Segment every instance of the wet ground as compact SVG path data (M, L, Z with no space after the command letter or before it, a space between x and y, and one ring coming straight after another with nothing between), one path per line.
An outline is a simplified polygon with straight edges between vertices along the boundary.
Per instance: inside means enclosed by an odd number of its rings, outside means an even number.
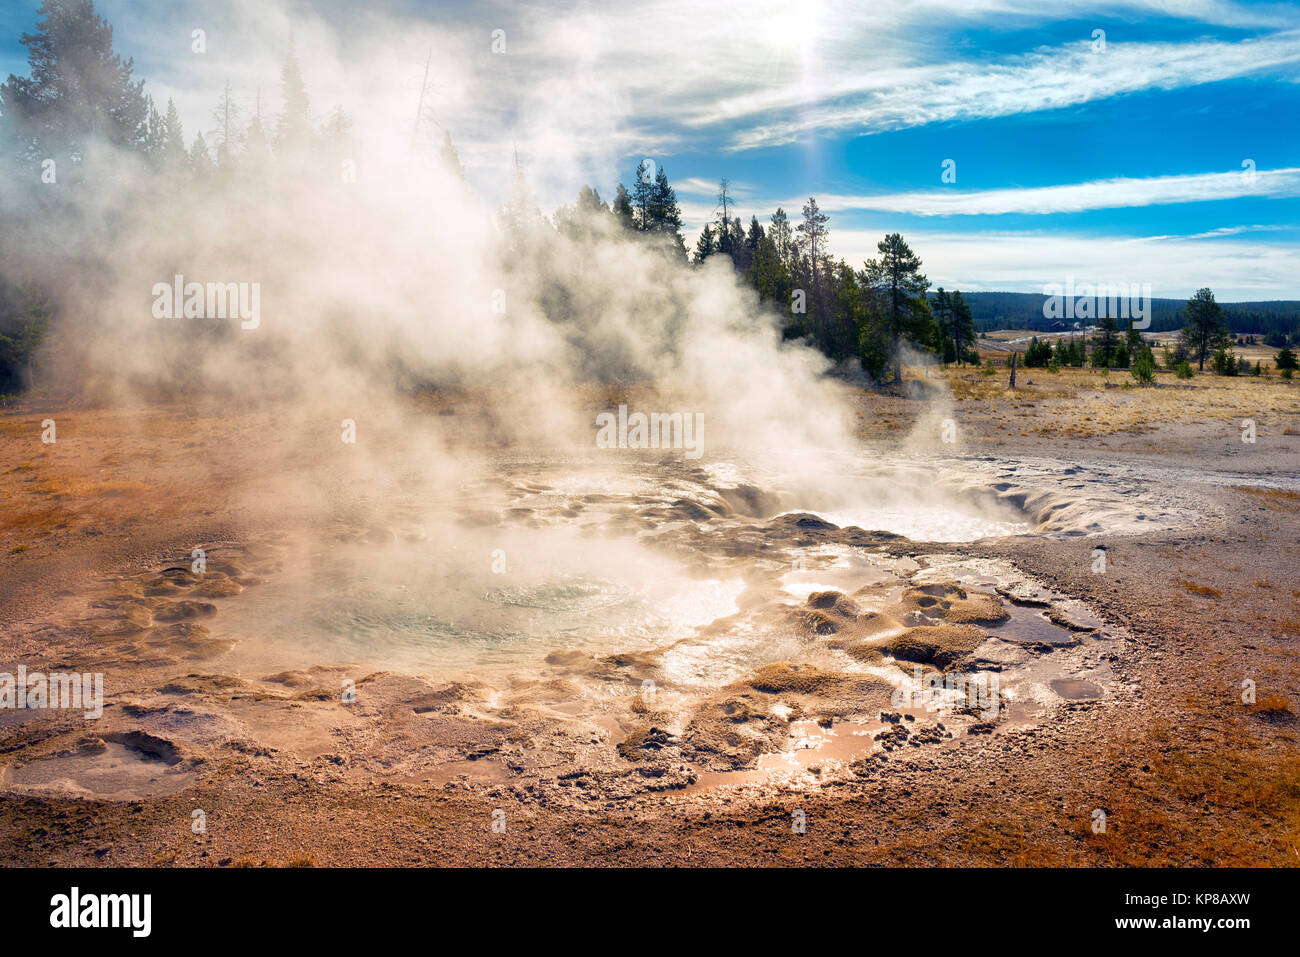
M53 742L11 766L3 783L16 790L136 799L189 783L213 745L245 740L392 779L508 781L595 763L656 769L664 787L686 789L828 778L895 747L935 746L1002 725L1050 721L1057 705L1124 694L1108 664L1125 653L1125 632L1006 562L933 551L933 547L1012 537L1084 537L1189 522L1188 506L1146 485L1058 464L914 458L896 461L860 460L821 485L727 462L694 469L671 459L598 469L566 462L502 462L496 478L437 501L390 501L388 522L335 517L314 527L272 532L237 543L200 542L166 562L103 578L57 607L87 638L64 664L109 675L107 728L160 735L186 749L186 769L170 773L126 743ZM417 746L401 754L373 753L395 708L418 720ZM510 740L543 729L564 742L562 761L540 761ZM29 623L32 635L53 625Z

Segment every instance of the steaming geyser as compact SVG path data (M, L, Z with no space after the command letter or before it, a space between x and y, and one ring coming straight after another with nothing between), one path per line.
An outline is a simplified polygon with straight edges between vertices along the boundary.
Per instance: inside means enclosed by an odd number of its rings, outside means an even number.
M910 558L904 531L954 543L987 534L1072 534L1171 517L1169 502L1138 488L1114 487L1114 476L1066 477L1114 489L1072 498L1038 466L987 459L838 463L840 480L819 482L736 461L698 465L677 459L649 459L617 466L591 456L501 460L493 475L435 505L421 492L384 500L388 520L339 517L247 544L207 543L208 569L198 576L179 566L108 581L84 618L107 659L146 661L173 672L190 694L206 694L193 666L243 687L322 688L315 697L389 672L419 681L399 702L453 739L471 729L460 723L544 720L588 728L630 761L668 748L697 768L725 771L783 751L792 727L831 748L815 721L846 722L860 731L833 744L853 761L882 730L866 717L895 710L944 715L944 725L1014 714L1023 720L1058 702L1108 693L1104 646L1114 635L1082 607L1046 590L1003 563L941 556ZM992 682L993 696L965 718L963 690L972 681ZM862 515L857 527L833 519ZM935 680L943 694L924 699Z

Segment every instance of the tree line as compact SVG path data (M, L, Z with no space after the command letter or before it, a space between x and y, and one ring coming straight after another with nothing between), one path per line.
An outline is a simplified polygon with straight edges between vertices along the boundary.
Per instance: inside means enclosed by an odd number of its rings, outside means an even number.
M642 161L635 170L630 188L620 182L612 202L605 205L596 190L584 185L575 203L557 210L554 222L558 229L570 229L581 216L607 214L625 229L660 243L666 252L698 268L710 261L728 262L736 276L783 316L785 338L805 340L837 364L855 360L875 379L899 383L909 350L931 354L943 362L979 362L975 351L976 331L971 309L960 291L934 290L922 270L922 261L899 233L888 234L877 244L877 255L856 269L829 249L829 217L811 196L793 221L782 207L775 210L764 225L754 214L747 225L735 212L736 202L727 178L719 181L715 220L705 224L689 257L682 235L680 209L664 168ZM509 211L503 218L513 221L518 215Z
M113 27L95 11L93 0L43 0L34 31L19 38L28 53L29 76L10 75L0 86L0 178L27 203L26 222L44 225L47 234L77 235L81 202L109 186L127 201L156 202L159 181L178 189L244 177L261 179L272 172L295 177L307 172L337 179L342 158L353 155L352 122L342 107L335 107L319 122L313 120L310 101L296 56L290 48L280 72L280 110L263 118L260 90L248 116L227 82L212 111L210 128L188 139L173 99L161 109L134 74L134 63L113 51ZM17 209L7 210L13 226L0 233L0 396L15 393L29 380L33 358L51 326L54 309L50 277L37 278L19 263L18 248L32 237L20 238ZM63 251L80 271L99 267L94 250ZM448 135L443 142L442 158L460 168ZM40 184L58 184L58 189L40 189ZM135 178L135 169L151 175Z
M1263 335L1267 344L1277 348L1300 343L1300 301L1284 300L1271 302L1246 302L1224 303L1225 321L1235 335ZM1054 322L1043 314L1044 294L1025 292L977 292L968 294L978 332L999 329L1022 329L1038 331L1051 331ZM1152 298L1149 332L1168 332L1180 329L1186 324L1185 299Z
M291 48L280 71L280 112L263 120L260 92L248 119L227 83L211 114L212 128L188 141L173 100L161 110L134 73L134 64L113 51L111 25L96 13L92 0L43 0L34 32L20 37L28 52L30 76L10 76L0 87L0 166L10 181L54 176L71 190L32 191L35 215L53 223L65 212L67 229L76 231L75 204L66 197L111 179L124 156L178 184L264 175L271 169L294 177L309 169L337 178L340 158L352 154L351 120L339 107L314 122L308 92ZM941 362L979 363L971 302L958 290L932 289L921 260L899 233L889 233L877 245L877 255L857 268L830 252L830 218L811 196L794 218L778 207L763 224L756 215L742 221L728 179L719 180L715 215L688 253L676 194L662 165L643 161L607 205L595 190L584 185L574 204L557 210L550 225L571 232L602 216L692 268L716 268L721 261L781 317L784 337L805 341L837 364L859 364L874 380L900 383L903 365L913 353L927 353ZM13 257L0 255L0 395L16 390L29 378L32 358L51 324L52 309L49 291L2 265ZM1182 311L1186 327L1174 358L1221 370L1242 368L1230 358L1222 309L1204 289ZM1092 345L1091 362L1108 366L1144 359L1140 339L1122 338L1112 319ZM540 218L517 165L516 181L501 216L508 253L521 229ZM1044 360L1043 344L1032 344L1032 363L1081 365L1090 359L1085 345L1060 342ZM450 135L445 132L438 157L455 175L464 175ZM0 233L0 254L17 239ZM110 156L95 149L102 142L113 148ZM93 259L80 261L80 268L94 268Z
M117 152L139 156L152 168L204 175L240 164L259 164L277 157L298 159L332 153L350 142L352 122L342 107L335 106L320 124L313 124L308 94L295 53L290 49L282 66L280 80L281 109L274 117L263 118L259 90L252 115L244 122L245 107L236 99L228 82L212 111L210 130L196 132L188 144L179 113L172 98L162 110L133 74L134 62L113 52L111 25L94 11L93 0L45 0L39 10L36 32L23 34L20 41L27 49L31 76L10 75L0 87L0 151L14 163L45 172L47 161L54 160L59 183L78 184L94 173L94 143L109 143Z
M1189 299L1181 310L1183 324L1178 334L1166 345L1149 342L1131 321L1123 331L1112 316L1098 319L1094 334L1058 338L1054 347L1049 341L1033 336L1023 356L1023 366L1031 368L1093 367L1103 369L1127 369L1141 382L1152 382L1157 363L1153 348L1163 348L1159 363L1182 378L1193 376L1192 363L1196 364L1198 371L1204 371L1208 362L1213 373L1226 376L1263 374L1265 367L1262 362L1253 363L1232 351L1234 339L1226 320L1226 313L1210 288L1201 288ZM1274 357L1276 368L1284 378L1290 378L1297 367L1295 353L1282 340L1280 350Z

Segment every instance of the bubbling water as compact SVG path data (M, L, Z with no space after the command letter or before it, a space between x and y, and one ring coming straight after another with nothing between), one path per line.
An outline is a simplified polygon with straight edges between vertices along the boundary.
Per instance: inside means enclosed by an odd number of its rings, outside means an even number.
M865 529L891 532L913 540L952 543L1026 534L1034 528L1028 520L1010 518L1013 513L1008 509L988 511L960 503L939 505L914 504L825 510L816 512L820 517L841 527L854 526ZM1009 516L1005 518L993 517L999 514Z

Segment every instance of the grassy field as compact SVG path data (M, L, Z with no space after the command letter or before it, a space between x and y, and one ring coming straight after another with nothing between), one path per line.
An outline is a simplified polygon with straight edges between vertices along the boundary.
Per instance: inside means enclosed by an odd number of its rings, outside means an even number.
M1016 389L1009 388L1007 367L1000 365L990 374L983 368L950 366L942 370L911 370L909 378L936 392L948 389L957 417L983 432L1085 438L1116 434L1139 434L1170 426L1230 425L1241 430L1246 419L1255 422L1256 435L1300 435L1300 380L1289 381L1276 377L1225 377L1202 373L1183 381L1166 371L1158 372L1154 384L1141 385L1125 370L1063 369L1055 373L1045 368L1018 369Z

